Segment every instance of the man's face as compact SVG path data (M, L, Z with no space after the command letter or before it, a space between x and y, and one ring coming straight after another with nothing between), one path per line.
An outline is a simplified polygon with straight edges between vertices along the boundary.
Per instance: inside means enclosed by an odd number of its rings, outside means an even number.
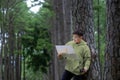
M78 34L73 34L73 41L77 44L81 42L82 36L76 35Z

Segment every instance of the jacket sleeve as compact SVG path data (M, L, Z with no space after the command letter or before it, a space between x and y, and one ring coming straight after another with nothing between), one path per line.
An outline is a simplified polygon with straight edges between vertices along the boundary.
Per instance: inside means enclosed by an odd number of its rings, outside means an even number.
M83 56L84 62L84 69L88 70L90 66L91 60L91 54L90 50L88 46L86 46L84 52L84 58Z

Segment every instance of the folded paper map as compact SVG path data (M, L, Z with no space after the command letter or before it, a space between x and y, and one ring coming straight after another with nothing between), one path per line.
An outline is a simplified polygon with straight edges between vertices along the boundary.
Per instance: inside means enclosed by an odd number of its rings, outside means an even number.
M57 53L63 53L70 54L74 54L75 52L72 46L62 45L56 45L56 46Z

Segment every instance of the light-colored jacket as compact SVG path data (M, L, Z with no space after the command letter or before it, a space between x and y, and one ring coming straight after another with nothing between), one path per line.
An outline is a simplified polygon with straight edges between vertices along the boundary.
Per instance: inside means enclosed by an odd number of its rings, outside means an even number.
M82 40L79 44L77 44L73 41L68 42L66 45L70 45L74 48L75 54L71 55L70 57L68 53L65 57L66 64L65 67L65 70L67 70L77 75L83 74L79 71L84 68L88 70L91 62L91 55L90 50L86 42ZM63 56L64 58L64 55Z

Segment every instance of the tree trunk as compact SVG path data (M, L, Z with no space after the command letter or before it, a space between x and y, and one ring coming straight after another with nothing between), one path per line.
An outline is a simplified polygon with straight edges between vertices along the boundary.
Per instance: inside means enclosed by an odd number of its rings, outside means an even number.
M68 41L70 40L71 36L71 16L69 0L53 0L53 7L55 12L54 23L53 21L54 27L52 29L52 41L55 47L56 44L57 45L63 45ZM52 63L53 67L53 74L54 72L53 77L55 77L51 80L61 80L63 71L64 71L64 60L58 60L56 50L54 46L53 57L53 62L52 60L53 64Z
M99 58L98 53L96 51L96 47L94 37L94 28L93 15L92 0L72 0L72 8L73 20L74 30L79 30L84 33L84 39L88 44L91 50L92 56L92 61L88 77L88 80L101 80L101 75L100 71Z
M63 0L63 10L64 16L63 14L64 20L63 18L64 22L64 27L65 25L64 30L64 37L65 35L64 40L65 43L71 40L69 39L72 39L72 11L71 7L72 9L71 0Z
M10 71L9 76L10 77L9 80L14 80L15 75L14 77L15 73L14 75L15 72L14 71L15 57L14 59L15 47L15 33L14 29L13 20L12 22L10 17L12 17L9 13L9 19L8 17L9 21L8 24L9 22L8 29L8 37L9 35L8 39L8 43L9 53L9 73Z
M17 39L16 45L17 43L16 47L17 51L16 60L16 68L15 66L16 70L16 74L15 72L16 76L16 79L14 80L18 79L16 80L21 80L21 38L20 40L21 35L18 31L17 36L16 41Z
M120 80L120 0L107 0L107 40L106 44L107 43L106 47L105 60L104 74L103 77L104 75L104 80Z

